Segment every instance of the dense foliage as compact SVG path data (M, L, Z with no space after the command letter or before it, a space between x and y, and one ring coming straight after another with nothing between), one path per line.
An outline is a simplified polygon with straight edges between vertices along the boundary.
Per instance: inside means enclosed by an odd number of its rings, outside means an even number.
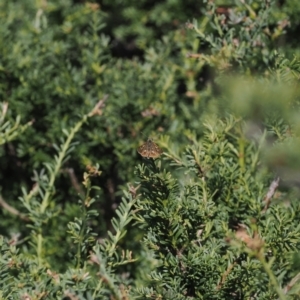
M61 1L0 1L0 203L1 207L0 240L0 296L4 299L297 299L300 293L300 233L299 179L300 161L298 151L300 145L299 92L300 67L297 40L300 6L297 0L201 1L104 1L100 3ZM140 157L135 149L149 137L164 151L158 159Z

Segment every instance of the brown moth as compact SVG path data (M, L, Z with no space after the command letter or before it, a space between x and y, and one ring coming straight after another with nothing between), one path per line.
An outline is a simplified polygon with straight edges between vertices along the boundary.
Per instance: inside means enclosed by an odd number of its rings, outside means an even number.
M156 158L160 156L163 151L151 140L153 139L148 138L147 142L140 146L137 150L137 151L140 155L149 159L150 158Z

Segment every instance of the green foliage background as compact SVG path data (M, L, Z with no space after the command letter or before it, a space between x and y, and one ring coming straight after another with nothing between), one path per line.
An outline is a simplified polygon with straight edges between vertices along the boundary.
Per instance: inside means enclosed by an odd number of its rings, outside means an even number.
M0 126L1 274L1 297L5 299L47 299L233 299L297 299L299 292L299 190L299 70L297 37L299 4L297 0L275 1L103 1L98 3L69 1L0 1L0 96L2 104ZM165 152L157 161L140 158L135 149L150 136ZM281 183L269 206L266 200L268 189L278 176ZM109 95L103 107L94 108L105 95ZM245 227L242 240L237 234Z

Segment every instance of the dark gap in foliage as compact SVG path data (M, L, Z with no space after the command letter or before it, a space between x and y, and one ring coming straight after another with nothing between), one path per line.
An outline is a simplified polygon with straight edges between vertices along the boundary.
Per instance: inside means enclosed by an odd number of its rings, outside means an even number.
M133 37L128 37L125 42L115 39L112 44L111 51L111 53L113 57L122 58L132 59L134 57L139 57L140 59L143 58L144 51L138 48L135 43L135 38Z
M185 95L186 91L187 93L187 88L184 80L182 79L180 79L176 82L178 82L177 85L177 94L180 95Z
M214 80L216 76L216 74L215 69L206 64L207 65L204 65L200 72L200 73L195 76L195 78L199 79L197 81L196 87L197 91L201 91L205 89L207 85L207 84L211 83L214 87Z

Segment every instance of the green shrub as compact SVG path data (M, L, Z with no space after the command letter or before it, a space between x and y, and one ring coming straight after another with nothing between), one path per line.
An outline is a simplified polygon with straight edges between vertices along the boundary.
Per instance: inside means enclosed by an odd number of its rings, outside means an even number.
M0 153L1 257L1 299L255 299L297 299L299 292L299 210L298 199L299 99L298 94L299 64L293 39L297 26L297 7L295 1L203 1L196 3L187 1L137 2L104 1L101 6L95 3L73 4L69 1L27 1L12 2L0 0L0 39L1 43L0 64L2 113L0 117ZM140 157L136 150L140 142L152 137L165 153L157 160Z

